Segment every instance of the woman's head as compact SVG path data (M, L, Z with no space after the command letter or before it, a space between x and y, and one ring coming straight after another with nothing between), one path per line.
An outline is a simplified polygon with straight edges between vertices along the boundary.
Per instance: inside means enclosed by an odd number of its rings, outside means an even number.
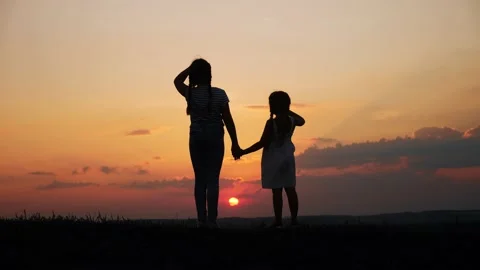
M206 85L210 85L212 76L211 70L211 66L205 59L199 58L194 60L190 66L189 77L189 81L190 85L195 86L202 84Z
M288 113L290 109L290 105L291 101L289 96L286 92L282 91L274 91L274 92L270 94L269 98L270 112L272 114L278 115L279 114L284 114Z
M205 59L199 58L194 60L191 64L189 68L189 89L187 99L187 107L186 111L187 115L190 115L191 111L190 101L192 93L191 89L196 86L203 85L208 85L209 100L208 101L208 112L212 111L211 110L211 102L212 94L211 81L212 77L211 70L211 66Z

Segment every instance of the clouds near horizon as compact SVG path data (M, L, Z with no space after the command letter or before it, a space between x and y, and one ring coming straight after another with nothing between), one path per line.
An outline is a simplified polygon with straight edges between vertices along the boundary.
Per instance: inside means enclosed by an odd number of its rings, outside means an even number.
M36 188L38 190L48 190L61 189L78 188L92 186L100 186L99 184L90 182L67 182L54 180L50 183L45 185L41 185Z
M314 143L322 142L336 145L323 148L313 145L296 156L297 170L297 189L301 202L301 215L329 214L372 214L376 213L449 209L473 209L480 204L480 158L478 154L480 147L480 138L476 127L462 131L447 127L424 127L414 131L412 137L401 137L356 143L344 144L333 138L318 137L310 141ZM66 179L61 181L56 180L40 185L35 185L34 189L46 193L50 191L66 195L75 192L77 200L86 200L88 196L95 196L95 201L101 201L103 196L109 195L109 203L120 208L124 203L120 197L127 196L131 204L136 204L139 212L118 213L125 216L174 211L164 200L174 201L182 215L189 215L195 212L192 201L195 182L191 177L171 178L162 178L148 171L149 162L131 168L105 165L98 168L100 173L117 177L123 174L122 180L112 178L107 182L90 181L80 182ZM271 215L271 191L262 189L259 179L223 178L220 181L222 203L232 196L239 198L242 204L235 209L222 206L225 215L242 216ZM32 176L55 174L47 171L32 172ZM83 173L90 172L90 165L76 170ZM151 200L157 201L157 205L150 205ZM239 169L247 163L238 163ZM116 199L112 195L124 194ZM87 187L97 187L91 190ZM99 211L103 207L99 204Z
M398 137L393 140L388 140L384 139L374 142L355 143L347 145L343 145L339 144L335 147L330 147L321 149L315 146L310 147L296 157L297 161L297 167L301 169L344 168L352 166L358 166L371 163L379 165L384 165L400 163L402 159L406 159L409 168L414 168L418 170L436 170L442 168L463 168L480 166L480 155L478 155L478 149L480 149L480 137L476 137L472 135L465 138L464 134L471 131L462 132L451 128L428 127L419 129L414 132L414 137Z
M52 172L39 171L36 171L28 173L31 175L40 176L55 176L56 174Z
M111 184L117 186L121 188L128 189L153 190L159 190L171 188L178 189L182 189L193 190L195 183L194 179L185 177L178 179L169 179L146 181L132 181L128 183L124 184ZM220 179L220 188L230 188L234 187L234 185L242 182L242 179L229 179L224 178Z
M480 137L480 125L475 128L468 129L468 130L464 132L463 137L465 138Z
M83 175L87 173L90 169L90 167L88 166L84 166L83 168L79 169L75 169L72 171L72 175Z

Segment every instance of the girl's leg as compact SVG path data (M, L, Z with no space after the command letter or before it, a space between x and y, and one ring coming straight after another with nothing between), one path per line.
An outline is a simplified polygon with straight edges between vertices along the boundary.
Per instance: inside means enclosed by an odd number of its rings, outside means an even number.
M299 203L298 200L298 196L295 187L287 187L289 188L285 188L285 189L287 196L288 201L291 214L291 219L292 225L296 225L298 223L297 219Z
M282 188L277 188L279 189L272 189L273 201L273 205L275 217L275 222L274 226L283 224L282 223L282 211L283 205L282 192Z

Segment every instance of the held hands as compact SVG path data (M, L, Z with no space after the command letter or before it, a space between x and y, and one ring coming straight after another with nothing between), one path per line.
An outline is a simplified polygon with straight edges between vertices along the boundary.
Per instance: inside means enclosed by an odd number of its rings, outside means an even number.
M242 150L238 144L234 144L233 146L232 144L231 152L232 150L232 155L236 161L237 160L240 159L240 158L243 154L244 151Z

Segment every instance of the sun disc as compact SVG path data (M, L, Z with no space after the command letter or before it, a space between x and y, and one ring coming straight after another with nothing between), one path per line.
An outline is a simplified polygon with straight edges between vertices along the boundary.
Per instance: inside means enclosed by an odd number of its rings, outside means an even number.
M237 198L233 197L231 197L228 202L229 202L230 207L231 206L235 206L239 204L239 200Z

